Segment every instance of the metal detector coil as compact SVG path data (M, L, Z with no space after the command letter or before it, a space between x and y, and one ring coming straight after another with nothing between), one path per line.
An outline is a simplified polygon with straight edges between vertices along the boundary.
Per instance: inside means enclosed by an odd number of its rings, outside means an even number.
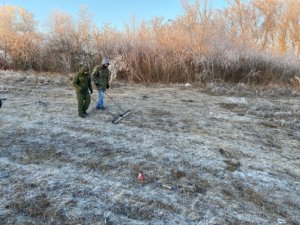
M125 118L131 114L131 111L130 110L124 111L120 106L120 105L115 102L112 97L105 92L105 93L110 100L120 109L121 113L117 114L119 115L114 116L112 122L113 124L117 124L117 123Z
M119 114L113 118L112 123L115 124L116 124L120 121L126 117L131 114L131 111L129 110L123 113Z

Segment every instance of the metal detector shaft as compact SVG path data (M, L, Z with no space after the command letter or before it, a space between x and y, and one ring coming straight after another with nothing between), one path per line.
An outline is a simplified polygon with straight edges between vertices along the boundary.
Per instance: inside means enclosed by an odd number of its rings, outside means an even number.
M120 110L124 112L124 110L119 106L120 105L116 103L113 98L108 95L106 91L105 93L110 100L116 105L117 105Z
M130 110L127 110L125 113L120 106L118 106L122 111L122 113L120 113L116 115L115 115L111 112L109 110L105 109L106 112L113 116L113 118L112 122L113 124L117 124L120 121L132 113L131 112ZM118 104L114 102L116 105Z
M105 109L106 112L113 116L112 124L116 124L131 114L131 111L129 110L125 111L114 101L112 97L110 97L105 91L106 96L122 111L121 113L117 114L116 115L109 111L110 110Z
M131 114L131 111L129 110L126 111L122 109L119 105L120 104L118 104L114 101L112 97L111 97L105 92L108 98L123 112L119 114L113 118L112 123L117 124L117 123L125 118Z

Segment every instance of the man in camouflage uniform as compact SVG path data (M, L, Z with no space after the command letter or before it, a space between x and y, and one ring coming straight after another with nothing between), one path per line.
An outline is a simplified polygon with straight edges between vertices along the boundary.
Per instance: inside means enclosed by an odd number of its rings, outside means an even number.
M91 100L90 96L93 92L92 86L91 83L91 75L90 75L88 66L82 66L80 69L79 73L77 73L73 80L73 86L75 87L77 96L79 117L85 118L88 115L86 111L88 108Z
M97 109L101 109L103 110L105 109L104 104L104 94L107 89L109 89L109 85L110 75L111 73L108 68L109 64L110 64L108 59L104 58L102 61L101 66L95 66L92 73L93 77L94 84L95 84L98 90L99 96L98 101L96 107Z

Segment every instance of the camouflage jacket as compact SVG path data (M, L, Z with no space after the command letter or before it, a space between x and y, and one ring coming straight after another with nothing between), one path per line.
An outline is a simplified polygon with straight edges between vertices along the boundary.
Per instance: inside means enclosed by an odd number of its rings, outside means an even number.
M108 68L103 68L100 66L96 66L93 70L92 74L94 83L98 89L99 90L107 91L106 90L109 84L110 75L111 73Z
M87 94L89 93L88 90L92 91L91 78L91 77L90 73L84 74L84 69L81 69L79 73L77 73L73 80L73 85L75 88L77 93Z

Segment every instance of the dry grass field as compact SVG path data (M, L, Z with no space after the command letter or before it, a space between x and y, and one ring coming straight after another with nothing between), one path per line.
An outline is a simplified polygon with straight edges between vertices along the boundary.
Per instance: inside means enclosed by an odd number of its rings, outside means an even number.
M258 224L262 225L279 224L298 225L300 221L300 92L278 87L268 88L256 88L240 84L236 85L213 83L203 86L193 84L189 86L178 84L167 85L157 84L146 85L115 83L107 93L126 110L131 109L132 115L115 125L111 123L112 117L109 113L95 110L96 92L92 96L93 100L88 111L90 115L84 119L77 117L77 103L75 93L68 78L60 76L38 76L28 73L0 71L0 98L7 98L0 110L0 225L69 224L75 225L94 224L138 225L143 224L204 224L233 224ZM106 98L107 109L115 113L120 109ZM145 173L145 180L142 184L136 179L140 170Z

